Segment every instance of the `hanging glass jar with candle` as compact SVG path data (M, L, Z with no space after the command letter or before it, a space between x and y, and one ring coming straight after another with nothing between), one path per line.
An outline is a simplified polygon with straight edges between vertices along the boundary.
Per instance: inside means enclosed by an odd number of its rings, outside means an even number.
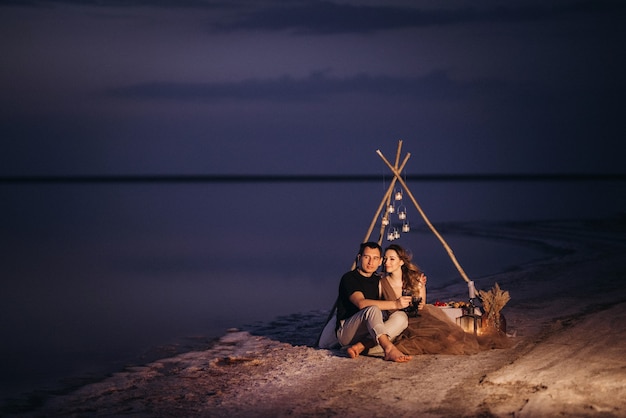
M401 201L403 197L403 193L401 188L399 188L395 190L395 192L394 197L396 201Z
M401 205L398 209L398 218L401 220L405 220L407 216L407 210L405 206L403 205Z

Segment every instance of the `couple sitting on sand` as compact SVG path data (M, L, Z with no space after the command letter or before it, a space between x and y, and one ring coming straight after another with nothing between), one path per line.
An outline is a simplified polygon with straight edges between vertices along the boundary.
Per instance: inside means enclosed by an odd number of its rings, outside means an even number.
M384 259L381 246L373 241L361 244L357 258L357 268L343 275L340 282L337 304L335 331L338 342L343 348L347 347L347 353L352 358L358 357L362 352L371 353L382 348L385 360L397 362L408 362L412 357L402 352L392 342L407 328L409 321L407 314L404 310L413 303L413 296L402 296L406 294L421 297L424 302L426 277L411 261L405 250L397 245L391 245L384 251ZM376 272L383 263L386 274L382 279ZM424 304L420 302L416 309L422 309Z
M509 347L511 343L503 331L483 333L479 335L465 332L439 308L426 303L426 277L411 260L411 256L400 246L393 244L386 248L383 255L381 246L374 242L368 242L360 245L355 269L345 274L341 279L336 307L333 311L337 320L330 319L321 334L317 344L321 348L331 348L341 345L352 359L362 354L377 355L383 354L385 361L408 362L412 355L427 354L471 355L483 350ZM383 263L385 272L382 278L376 272ZM406 312L419 310L419 315L408 316Z

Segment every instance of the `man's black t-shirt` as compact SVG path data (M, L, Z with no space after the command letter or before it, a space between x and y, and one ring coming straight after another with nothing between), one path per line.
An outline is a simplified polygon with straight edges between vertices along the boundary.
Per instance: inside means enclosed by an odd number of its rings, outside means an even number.
M379 284L380 278L376 273L370 277L366 277L362 275L355 269L343 275L340 282L338 299L337 304L337 324L336 329L339 329L339 321L347 319L359 311L358 307L353 304L349 299L354 292L359 291L363 293L366 299L379 300L380 298Z

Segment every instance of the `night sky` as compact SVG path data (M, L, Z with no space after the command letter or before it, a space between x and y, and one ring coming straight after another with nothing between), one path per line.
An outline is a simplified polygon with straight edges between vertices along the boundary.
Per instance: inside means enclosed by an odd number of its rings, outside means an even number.
M391 157L400 138L413 156L408 168L412 174L523 173L626 173L620 146L625 134L626 5L623 1L583 0L446 2L385 0L339 1L233 1L171 0L87 1L0 1L1 64L0 176L98 175L375 174L382 172L374 150L381 148Z

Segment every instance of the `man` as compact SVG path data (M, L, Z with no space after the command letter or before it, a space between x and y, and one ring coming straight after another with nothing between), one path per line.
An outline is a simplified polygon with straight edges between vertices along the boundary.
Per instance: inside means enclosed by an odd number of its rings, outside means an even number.
M403 296L394 301L381 300L381 294L379 284L380 277L376 273L382 262L382 248L376 242L368 242L361 245L357 257L357 268L345 274L340 281L337 308L336 334L339 342L343 347L347 347L347 353L352 358L356 358L364 351L374 347L378 344L384 350L384 360L399 362L408 362L411 358L398 350L392 342L408 325L408 318L405 312L399 310L390 315L382 311L407 308L413 299L409 296Z

